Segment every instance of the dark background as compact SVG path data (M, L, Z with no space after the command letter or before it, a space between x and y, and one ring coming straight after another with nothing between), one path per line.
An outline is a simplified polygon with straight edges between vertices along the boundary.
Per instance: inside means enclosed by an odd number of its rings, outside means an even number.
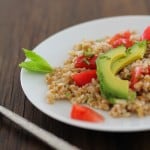
M150 150L150 132L128 133L109 133L92 131L69 126L48 117L35 108L26 98L21 88L19 76L20 74L20 69L18 65L24 58L21 48L23 47L31 49L35 47L39 43L51 35L67 27L86 21L99 18L122 15L150 15L150 1L148 0L0 0L0 104L6 107L38 125L75 145L85 150L124 150L128 149L135 150ZM29 134L0 115L0 150L44 150L51 149L34 137Z

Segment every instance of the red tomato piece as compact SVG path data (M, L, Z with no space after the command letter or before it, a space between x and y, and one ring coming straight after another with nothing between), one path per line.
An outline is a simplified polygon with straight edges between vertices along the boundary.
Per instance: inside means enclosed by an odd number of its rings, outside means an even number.
M134 43L132 43L134 42L128 39L127 38L124 44L127 48L131 47Z
M148 75L146 74L150 75L150 66L148 66L148 67L144 69L140 66L139 66L135 67L135 68L131 73L131 78L130 82L131 80L130 88L134 89L134 85L138 82L142 74L143 75Z
M131 47L133 44L133 42L132 41L128 39L121 38L119 39L114 41L112 45L114 48L119 47L117 46L123 45L127 48Z
M117 34L112 37L109 42L114 48L119 47L117 46L123 45L128 48L132 46L133 45L133 41L130 40L131 33L128 31L125 32L121 34Z
M148 66L148 67L143 69L143 75L150 75L150 66Z
M122 38L129 39L131 35L131 32L130 31L126 31L122 34Z
M123 39L119 38L121 39L118 39L114 41L113 40L112 46L115 48L121 45L123 45Z
M114 35L110 40L109 42L113 47L114 41L115 41L121 38L121 35L119 34Z
M92 78L96 78L97 76L96 74L96 70L88 70L86 71L82 71L84 72L77 73L72 76L72 78L76 84L76 85L81 86L82 86L86 84L91 82Z
M148 72L150 76L150 66L148 66Z
M87 57L83 55L78 57L77 58L75 62L75 67L78 68L83 68L92 69L96 69L96 62L97 56Z
M131 73L131 78L130 82L131 80L130 88L134 89L134 85L139 81L140 77L143 73L143 68L140 66L136 67L135 68Z
M143 74L146 75L150 75L150 64L146 69L145 67Z
M150 42L150 26L148 26L144 31L142 35L142 40L149 40Z
M72 108L71 113L70 115L72 119L80 120L84 121L95 122L102 122L104 121L104 117L100 114L89 108L85 106L82 106L78 104L74 104Z

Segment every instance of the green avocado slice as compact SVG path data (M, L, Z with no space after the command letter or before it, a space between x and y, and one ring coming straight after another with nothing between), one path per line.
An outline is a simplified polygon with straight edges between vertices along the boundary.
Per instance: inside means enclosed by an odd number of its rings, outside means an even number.
M118 77L113 74L111 68L112 63L116 61L121 58L126 56L126 48L123 46L116 48L111 50L104 54L99 57L96 62L97 68L97 73L98 79L100 83L100 89L102 96L109 100L111 98L128 99L129 91L129 81L127 80L122 80Z
M144 58L142 57L144 56L147 46L147 42L145 41L141 41L139 42L138 42L131 47L132 48L127 49L126 53L127 53L126 57L118 59L118 60L112 63L111 69L113 74L115 74L125 67L126 66L133 62L134 61L138 59Z
M129 81L127 80L122 80L118 77L115 74L121 70L123 68L134 61L138 59L143 58L144 55L147 47L147 42L145 41L141 41L137 43L130 48L126 50L127 49L123 46L121 46L111 50L104 54L99 57L96 62L97 68L97 73L98 79L100 83L100 89L102 96L103 96L111 103L116 103L117 101L124 100L134 100L136 96L136 92L132 91L129 87Z
M128 101L129 100L131 102L135 100L136 96L136 92L133 91L129 89ZM118 103L119 102L123 100L127 100L126 99L112 98L108 98L109 102L112 104Z

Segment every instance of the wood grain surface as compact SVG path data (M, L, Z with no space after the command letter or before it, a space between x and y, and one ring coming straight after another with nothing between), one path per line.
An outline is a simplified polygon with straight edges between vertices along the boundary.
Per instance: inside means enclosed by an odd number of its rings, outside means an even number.
M86 21L99 18L122 15L136 15L141 14L150 15L150 0L76 0L0 0L0 104L6 107L43 128L79 147L84 150L124 150L128 149L133 150L150 150L150 132L128 133L111 133L91 131L70 126L57 121L45 115L34 107L26 98L21 88L20 81L20 69L18 65L24 58L21 48L23 47L31 49L35 47L39 43L51 35L67 27ZM29 134L0 115L0 150L45 150L52 149Z

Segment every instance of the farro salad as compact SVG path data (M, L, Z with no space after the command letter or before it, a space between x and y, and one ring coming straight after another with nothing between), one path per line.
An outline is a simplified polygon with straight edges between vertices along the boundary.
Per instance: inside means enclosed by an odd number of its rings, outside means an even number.
M51 104L58 100L67 100L74 104L71 113L71 117L74 119L96 122L103 121L104 119L102 115L98 114L91 109L85 106L79 105L80 104L85 104L91 107L107 111L113 117L128 117L132 115L136 115L140 117L150 115L150 25L143 31L142 35L140 35L134 31L129 30L118 33L110 37L106 37L102 39L94 40L84 40L74 46L72 50L69 53L69 57L64 63L62 67L53 68L47 64L47 62L39 56L37 54L38 59L33 59L33 52L26 50L25 51L26 56L32 60L30 61L21 63L20 66L26 69L34 71L44 72L48 72L46 75L46 82L48 86L47 100Z

